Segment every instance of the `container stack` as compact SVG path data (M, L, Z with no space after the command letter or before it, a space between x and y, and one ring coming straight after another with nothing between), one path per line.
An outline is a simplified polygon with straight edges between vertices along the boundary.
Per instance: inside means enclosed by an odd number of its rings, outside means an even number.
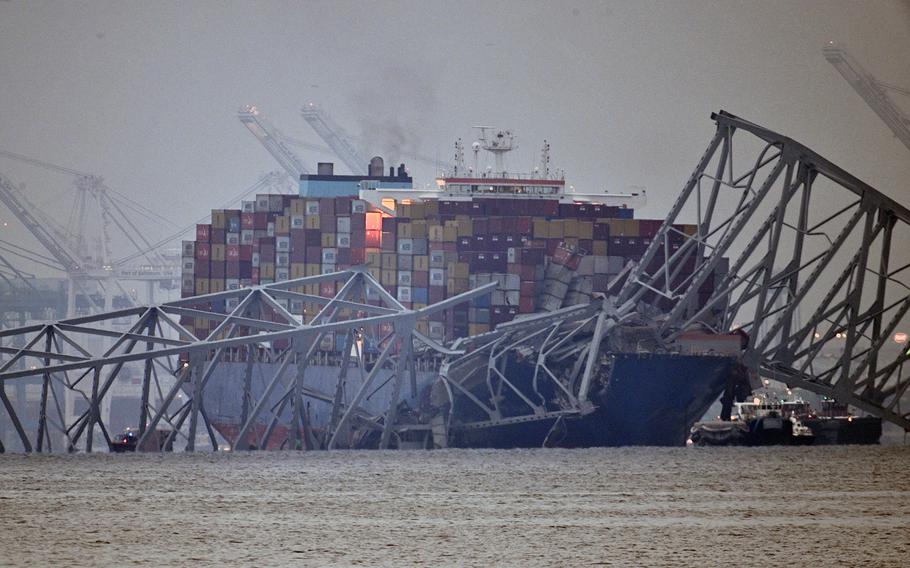
M362 264L407 309L418 309L491 282L499 284L494 294L434 315L430 322L419 322L417 330L438 341L487 332L521 314L553 310L565 305L588 301L595 292L602 292L629 260L640 259L661 226L662 220L633 220L631 209L593 204L560 204L557 200L486 198L463 201L434 200L399 203L394 217L371 208L356 197L308 198L286 195L257 195L256 201L244 202L240 210L213 210L211 225L197 225L196 241L184 241L182 295L189 296L334 272ZM320 309L316 304L292 301L283 306L306 322ZM686 234L694 234L695 226L678 225L667 234L673 251L680 248ZM337 292L334 282L302 287L299 291L330 298ZM217 322L196 319L185 323L200 333L213 329ZM343 349L345 336L325 338L323 349ZM378 295L367 301L378 303Z

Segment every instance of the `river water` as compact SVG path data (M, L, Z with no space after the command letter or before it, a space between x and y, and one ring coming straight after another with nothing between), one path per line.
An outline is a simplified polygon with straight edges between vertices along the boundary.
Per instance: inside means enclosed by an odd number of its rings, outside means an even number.
M115 455L0 455L0 565L31 566L131 565L372 566L910 566L910 446L841 447L759 448L631 448L572 450L353 452Z

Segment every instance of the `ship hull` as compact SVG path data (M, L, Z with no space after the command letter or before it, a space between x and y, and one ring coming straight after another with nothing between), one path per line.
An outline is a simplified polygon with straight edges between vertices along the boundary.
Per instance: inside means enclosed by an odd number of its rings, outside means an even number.
M737 360L733 357L665 354L620 354L615 357L608 387L591 396L596 407L593 412L582 416L570 416L477 429L454 429L452 445L458 447L515 448L549 446L572 447L625 446L631 445L654 446L684 446L690 429L722 392Z

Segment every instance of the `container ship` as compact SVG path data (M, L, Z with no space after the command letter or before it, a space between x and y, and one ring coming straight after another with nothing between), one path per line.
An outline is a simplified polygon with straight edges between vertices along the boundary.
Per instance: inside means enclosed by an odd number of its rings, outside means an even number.
M404 164L386 169L381 157L372 158L366 175L337 175L331 163L320 163L315 175L301 175L299 195L258 195L239 209L213 210L211 224L197 225L196 240L183 242L182 296L189 297L363 266L404 308L417 309L491 282L499 283L494 293L417 322L417 332L441 344L469 344L487 335L575 305L581 310L604 301L614 278L632 261L639 260L664 221L635 218L633 204L644 196L632 194L582 194L567 189L563 173L549 169L549 146L544 143L539 166L529 173L507 172L504 156L516 146L512 132L483 129L473 148L473 164L467 166L461 141L456 143L453 164L431 189L415 189ZM684 445L693 424L721 394L749 384L738 363L743 337L690 329L669 347L654 341L652 322L644 316L614 328L604 340L604 356L595 369L590 404L585 412L562 416L558 411L563 393L537 389L537 377L520 357L509 358L502 368L516 385L534 389L542 400L537 419L519 419L513 394L504 393L496 404L501 420L494 424L472 415L467 405L455 413L443 398L439 357L418 358L416 389L404 396L398 419L415 423L415 437L397 436L398 447L509 447L631 445ZM244 389L259 397L276 365L264 351L253 362L232 354L206 387L204 403L214 427L234 446L244 417ZM316 392L335 393L342 352L352 349L346 334L324 335L307 370L306 384ZM271 405L278 422L266 420L254 427L251 447L279 448L286 443L289 410L281 408L277 396ZM313 397L307 410L314 434L310 443L325 446L318 435L332 419L332 401ZM290 299L282 305L306 324L319 309L315 304ZM368 412L381 413L389 406L389 393L377 389L359 404ZM459 387L468 396L485 397L483 380L466 373ZM205 336L216 327L211 320L184 318L182 324L199 336ZM345 441L351 447L375 447L374 431L367 428ZM300 288L303 293L332 298L337 291L334 281ZM695 234L695 225L678 225L671 234L670 247L679 248L685 236ZM367 361L378 352L378 342L363 338L358 345ZM375 385L389 382L393 369L381 369ZM421 427L447 419L444 433ZM478 163L481 149L494 159L489 167ZM567 357L558 373L572 373L572 359ZM254 365L252 384L244 384L245 369Z

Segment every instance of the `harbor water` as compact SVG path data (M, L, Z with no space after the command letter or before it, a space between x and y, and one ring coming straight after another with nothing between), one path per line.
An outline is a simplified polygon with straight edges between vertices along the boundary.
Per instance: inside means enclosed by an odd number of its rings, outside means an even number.
M910 456L909 446L831 446L823 447L709 448L617 448L578 450L480 450L118 455L0 455L0 566L239 565L262 566L836 566L907 566L910 562Z

